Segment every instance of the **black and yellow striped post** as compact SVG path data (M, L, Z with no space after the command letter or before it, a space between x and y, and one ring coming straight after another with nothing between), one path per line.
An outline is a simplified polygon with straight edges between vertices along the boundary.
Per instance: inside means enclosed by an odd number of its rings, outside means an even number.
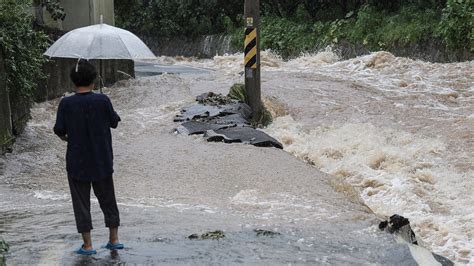
M245 32L245 53L244 57L245 77L245 84L247 95L247 102L252 109L252 121L260 121L262 114L261 88L260 75L260 53L259 36L260 32L259 28L260 24L260 0L245 0L245 8L244 12L246 29Z
M257 29L253 27L247 27L245 33L245 58L244 62L245 64L245 68L256 69L257 67Z

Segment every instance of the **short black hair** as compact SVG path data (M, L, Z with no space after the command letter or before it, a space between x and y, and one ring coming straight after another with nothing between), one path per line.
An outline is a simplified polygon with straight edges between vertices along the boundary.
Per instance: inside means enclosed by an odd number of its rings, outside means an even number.
M80 87L86 87L90 85L94 82L97 77L97 71L95 67L91 63L86 60L81 59L77 63L77 65L75 64L70 73L70 77L75 86Z

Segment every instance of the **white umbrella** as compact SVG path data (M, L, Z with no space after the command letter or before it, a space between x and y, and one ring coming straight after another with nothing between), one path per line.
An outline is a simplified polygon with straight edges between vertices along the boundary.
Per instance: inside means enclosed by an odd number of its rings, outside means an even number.
M44 54L50 57L92 59L154 59L155 55L151 51L139 38L130 32L122 29L105 24L99 24L76 29L67 33L54 43Z
M44 54L49 57L64 58L93 59L100 59L100 68L99 72L102 72L102 59L129 59L133 60L140 59L152 59L156 58L149 48L136 36L131 32L102 23L100 24L84 27L73 30L67 33L55 42ZM99 75L102 84L102 75ZM102 85L100 89L102 92Z

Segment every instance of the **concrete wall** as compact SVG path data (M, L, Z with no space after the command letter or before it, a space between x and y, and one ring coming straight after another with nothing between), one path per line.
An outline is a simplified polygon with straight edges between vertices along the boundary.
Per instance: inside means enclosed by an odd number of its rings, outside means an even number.
M64 21L58 22L52 20L48 12L43 9L43 20L46 25L52 28L58 28L65 31L69 31L78 28L91 25L98 24L100 23L100 15L103 15L103 22L110 25L115 25L114 14L114 0L60 0L61 6L65 9L66 17Z
M78 59L54 58L44 65L43 69L44 73L48 74L49 76L48 80L39 85L36 95L36 101L39 102L56 98L61 96L68 92L73 92L74 86L70 80L70 70L75 67ZM105 86L109 86L120 80L127 79L131 76L134 77L134 62L131 60L102 60L101 64L99 60L91 60L92 64L99 70L100 66L102 66L102 78ZM97 82L97 88L99 85L98 80Z
M114 26L115 25L114 14L114 0L92 0L90 1L91 5L91 24L99 24L100 22L100 16L103 15L103 22L110 25Z
M6 85L6 81L4 65L3 56L0 48L0 154L4 153L9 146L10 146L13 141L13 136L11 120L11 115L9 97L8 91Z
M192 39L184 37L166 38L162 38L154 36L139 36L157 56L163 55L168 56L186 56L190 57L193 56L203 58L211 58L217 55L232 54L238 52L238 50L231 46L232 37L229 35L208 35Z

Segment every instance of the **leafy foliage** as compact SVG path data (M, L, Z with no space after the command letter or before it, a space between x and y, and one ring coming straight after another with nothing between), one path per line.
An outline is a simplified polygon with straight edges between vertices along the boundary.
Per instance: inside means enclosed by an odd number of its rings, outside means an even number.
M261 30L261 43L262 49L271 49L279 53L285 57L291 55L297 54L302 51L307 51L313 49L316 44L318 36L315 32L311 24L307 23L305 24L295 22L284 18L264 17L262 21L263 26Z
M277 51L284 57L298 55L303 52L310 52L332 44L336 44L342 41L347 41L354 44L360 44L371 50L392 49L397 47L425 43L439 36L437 27L442 10L426 9L421 9L415 6L405 6L393 13L386 10L380 10L370 5L363 5L358 12L354 14L348 13L345 18L337 19L330 21L303 22L285 18L269 17L263 19L262 30L262 49L271 49ZM466 39L460 38L454 41L452 37L445 37L457 44L467 43ZM461 48L466 46L455 47L453 44L452 48Z
M262 26L262 36L261 43L263 48L275 50L285 57L315 50L323 46L344 41L364 46L371 50L388 49L400 46L422 44L434 39L443 40L447 47L454 50L459 49L474 50L474 0L393 0L389 1L367 0L261 0ZM179 0L116 0L117 25L139 33L161 37L179 36L194 37L211 34L230 34L234 37L232 43L234 47L242 49L243 37L243 8L244 0Z
M42 66L45 62L43 54L48 44L47 36L42 33L33 29L34 17L28 12L31 2L27 0L6 0L0 3L0 23L2 26L0 29L0 40L1 52L4 54L5 62L7 86L10 92L12 98L24 101L31 101L37 86L38 81L45 78L42 70Z
M232 99L243 102L247 102L247 93L245 87L245 85L240 83L235 83L237 84L232 85L227 96Z
M115 2L116 14L116 24L139 34L145 34L164 37L179 36L195 37L206 34L227 33L231 31L240 24L242 20L241 15L243 7L240 0L180 0L130 1L118 0Z
M46 10L51 14L51 18L56 21L57 20L64 20L66 16L64 9L61 5L60 6L59 0L43 0L41 4L44 7L46 7Z
M439 34L448 47L455 48L469 48L474 53L474 1L470 0L448 0L446 6L443 10L443 14L439 28Z

